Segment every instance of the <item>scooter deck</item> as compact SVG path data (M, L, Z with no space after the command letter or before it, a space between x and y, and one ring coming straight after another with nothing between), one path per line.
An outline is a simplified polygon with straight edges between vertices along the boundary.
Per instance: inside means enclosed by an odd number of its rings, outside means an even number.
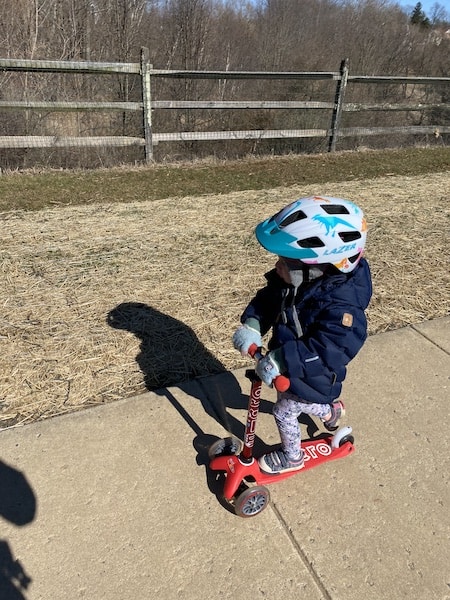
M268 474L261 471L257 459L253 458L250 464L241 460L239 455L220 456L213 459L210 463L210 468L215 471L222 471L226 473L226 478L223 495L227 500L231 500L235 494L239 486L243 480L253 481L258 485L268 485L272 483L277 482L330 461L345 457L354 452L354 446L351 441L347 441L339 447L333 448L332 444L333 436L303 441L301 445L304 455L304 467L300 470L277 474Z

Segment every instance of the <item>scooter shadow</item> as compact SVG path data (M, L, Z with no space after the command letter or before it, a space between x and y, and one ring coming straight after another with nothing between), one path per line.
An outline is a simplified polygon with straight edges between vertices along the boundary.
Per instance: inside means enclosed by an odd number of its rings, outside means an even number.
M216 435L210 434L202 430L198 424L184 407L172 393L169 389L165 388L158 391L161 396L165 397L194 432L195 436L192 443L194 448L197 453L196 460L196 465L205 467L205 473L207 486L210 492L214 495L221 506L231 513L234 513L232 506L223 498L223 489L225 478L223 473L212 471L209 467L210 459L209 450L214 443L221 439ZM245 427L241 422L228 414L229 435L242 439ZM255 455L260 455L267 451L268 446L259 438L255 439ZM237 401L237 408L247 406L248 397L244 396ZM212 407L204 405L208 414ZM210 415L217 419L217 414ZM241 400L245 400L245 404L243 406ZM182 389L183 385L178 386Z
M168 389L164 389L159 391L168 400L194 432L196 434L192 444L197 453L196 460L197 465L205 467L206 483L210 492L215 496L219 504L229 512L235 514L233 506L223 497L223 491L226 475L219 471L214 471L209 467L211 459L209 452L212 445L222 438L205 432L201 428L184 407ZM219 422L223 424L224 418L227 425L226 429L229 433L226 437L235 437L242 441L244 437L245 424L227 412L225 408L247 409L249 396L241 393L239 385L232 373L227 373L222 376L213 378L215 383L215 398L227 398L226 407L224 402L215 402L213 406L203 401L204 409ZM307 415L301 415L299 421L303 432L307 434L302 436L304 442L329 437L329 433L321 429L314 420ZM253 453L256 458L275 449L280 444L270 445L256 435L253 449ZM272 412L273 403L264 399L260 401L264 412ZM235 392L240 391L235 394L230 394L230 383ZM219 380L222 380L222 385L216 385ZM209 385L205 380L202 385ZM189 386L184 391L189 392ZM179 387L183 389L183 384Z

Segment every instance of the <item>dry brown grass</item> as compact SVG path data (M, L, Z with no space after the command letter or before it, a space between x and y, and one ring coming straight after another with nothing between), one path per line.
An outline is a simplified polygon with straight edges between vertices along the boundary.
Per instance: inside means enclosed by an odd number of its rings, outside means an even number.
M2 342L0 396L1 402L0 427L27 422L95 404L107 402L218 370L238 368L247 364L231 346L230 339L244 306L263 281L263 273L273 265L273 258L258 246L252 234L255 224L294 198L317 193L348 197L363 206L369 222L368 258L373 272L374 296L368 312L370 334L449 314L449 173L439 173L416 177L392 177L313 186L303 186L128 203L67 207L32 212L14 211L1 213L3 237L0 263L2 272L0 335Z

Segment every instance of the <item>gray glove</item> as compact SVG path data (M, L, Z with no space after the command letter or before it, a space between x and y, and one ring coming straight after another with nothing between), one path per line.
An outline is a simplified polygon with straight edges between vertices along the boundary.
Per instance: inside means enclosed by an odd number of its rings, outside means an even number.
M234 348L240 351L243 356L246 356L251 345L255 343L257 347L262 347L262 340L259 328L259 323L254 319L249 319L245 324L239 327L235 332L232 339Z
M262 358L258 361L255 369L257 374L264 383L270 387L272 387L272 383L275 378L280 375L280 366L274 357L274 353L268 353Z

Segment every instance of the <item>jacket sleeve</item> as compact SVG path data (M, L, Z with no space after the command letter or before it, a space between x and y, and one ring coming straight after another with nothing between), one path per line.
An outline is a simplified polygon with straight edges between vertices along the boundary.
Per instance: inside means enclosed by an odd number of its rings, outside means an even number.
M267 281L267 285L259 290L246 308L241 316L241 322L243 323L250 318L256 319L260 325L260 332L264 336L274 324L279 315L282 295L282 287L281 282L274 270L266 274Z

